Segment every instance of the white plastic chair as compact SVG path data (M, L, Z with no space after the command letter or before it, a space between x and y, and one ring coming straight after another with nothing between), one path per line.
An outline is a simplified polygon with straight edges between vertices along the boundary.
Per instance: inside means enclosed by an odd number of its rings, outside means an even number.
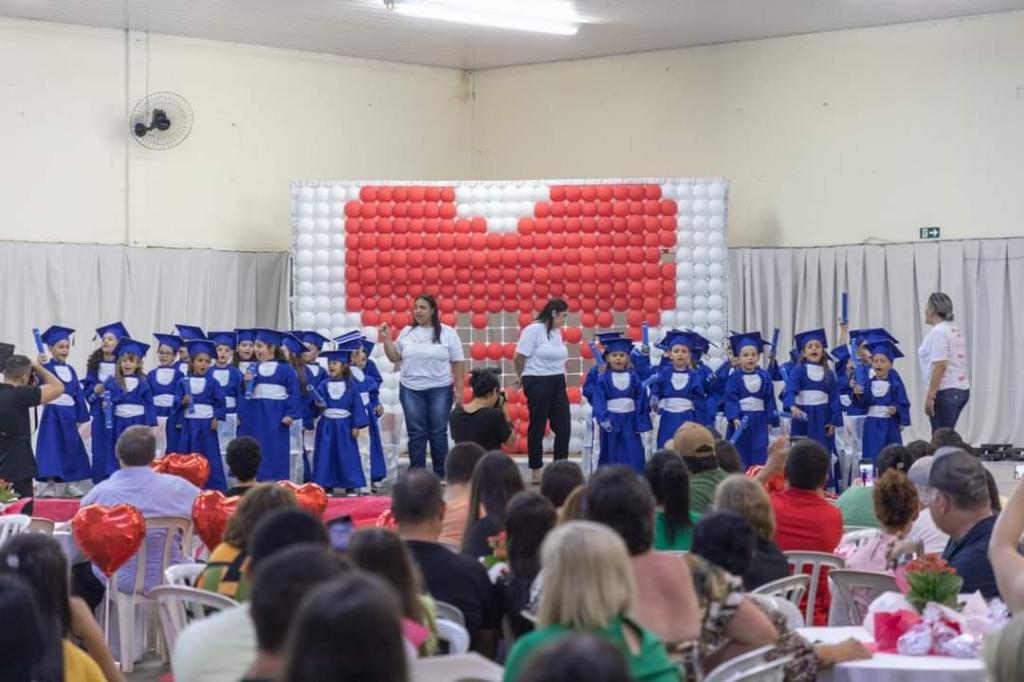
M886 592L899 592L894 576L886 573L874 572L846 569L834 569L829 572L829 579L834 587L833 599L840 599L845 607L849 625L861 625L866 617L869 605L878 596Z
M465 627L465 618L463 612L455 605L439 600L435 600L437 617L449 620Z
M822 567L835 568L845 568L845 563L842 558L828 553L808 551L789 551L784 553L788 562L793 570L794 574L805 573L805 568L810 566L810 578L805 615L805 622L808 627L814 626L814 614L816 597L821 575Z
M455 622L439 617L436 621L438 639L448 643L448 654L462 654L468 652L470 644L470 636L467 630L461 625Z
M196 581L198 577L207 566L205 563L183 563L170 566L164 571L164 575L166 583L173 586L195 587Z
M32 517L25 531L31 533L39 533L52 536L55 528L55 522L49 519L38 517Z
M20 514L14 514L10 515L0 516L0 545L7 541L6 540L12 536L25 532L31 521L31 517Z
M229 597L215 593L186 586L170 585L163 585L152 588L149 597L156 603L158 620L167 651L173 651L177 637L189 622L206 617L208 610L223 610L236 606L237 602Z
M781 597L764 594L754 593L747 595L754 601L766 608L779 613L785 618L789 627L793 630L804 627L804 617L797 605Z
M800 573L769 582L751 591L751 594L777 597L790 603L799 608L802 598L808 590L811 576Z
M720 665L703 678L703 682L783 682L785 675L784 667L791 661L792 657L783 657L770 661L765 660L766 655L774 649L770 646L765 646L729 660Z

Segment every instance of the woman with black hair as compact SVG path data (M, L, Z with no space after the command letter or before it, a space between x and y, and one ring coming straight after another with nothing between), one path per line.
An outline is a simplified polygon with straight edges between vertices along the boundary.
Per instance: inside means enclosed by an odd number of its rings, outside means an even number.
M551 502L537 492L525 491L515 495L508 504L505 525L507 558L510 572L500 577L497 584L504 612L508 614L513 635L517 638L533 629L533 623L522 616L521 612L529 606L532 585L540 571L540 548L547 535L555 526L557 519L556 511Z
M490 555L494 553L490 540L504 531L508 505L513 496L525 489L518 467L512 459L500 451L493 451L487 453L476 465L472 476L469 509L463 543L462 552L477 559Z
M648 481L657 503L654 526L654 549L658 551L689 551L692 540L693 525L700 519L700 513L689 511L689 475L683 459L672 450L661 450L654 453L644 468L644 478Z
M515 435L506 406L506 399L500 385L500 371L496 368L479 368L470 371L470 381L473 397L466 405L457 405L448 417L452 436L454 443L475 442L487 451L500 449L502 445L514 445Z
M570 436L570 410L566 387L566 362L568 355L560 330L564 326L568 312L568 305L562 298L552 298L544 307L533 322L524 328L519 337L514 360L515 370L526 396L529 413L529 425L527 435L529 466L532 472L532 483L539 486L543 464L543 439L546 426L549 422L555 435L553 451L555 460L567 459Z
M454 401L454 391L463 385L464 369L464 355L462 342L453 328L440 322L437 301L431 296L423 294L416 297L412 307L413 324L404 328L393 341L388 323L381 324L378 329L386 356L399 367L400 375L400 401L404 412L408 436L408 448L411 468L424 468L426 463L426 449L429 440L433 472L443 480L445 473L445 460L448 449L448 417Z

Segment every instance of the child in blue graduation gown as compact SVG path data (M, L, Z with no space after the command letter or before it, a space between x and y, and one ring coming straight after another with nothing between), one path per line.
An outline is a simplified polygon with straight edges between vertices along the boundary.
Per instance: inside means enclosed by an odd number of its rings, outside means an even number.
M312 480L329 491L335 488L343 488L347 494L354 494L358 489L367 487L357 440L361 428L369 426L369 419L358 387L349 368L351 353L359 347L353 345L323 353L328 360L328 376L317 386L317 394L322 403L317 405L321 412L316 431Z
M693 349L698 349L707 341L697 333L671 329L657 346L667 353L663 357L669 361L661 365L647 382L651 393L652 405L656 405L659 417L655 449L672 446L665 444L672 440L677 429L685 422L705 423L706 414L704 402L705 398L702 374L693 367Z
M366 437L370 468L371 492L376 492L375 484L387 477L387 469L379 423L379 419L384 413L384 409L379 400L379 390L382 382L382 378L375 364L369 356L375 346L374 342L364 338L360 340L360 348L352 351L350 369L355 384L361 396L368 419L368 427Z
M883 340L869 344L872 360L873 375L866 386L855 385L854 390L856 401L866 412L863 437L863 458L875 462L880 451L888 444L902 444L901 430L910 424L910 403L902 379L892 366L893 360L904 356L893 343Z
M191 340L200 340L208 338L205 333L199 326L181 324L177 324L173 326L182 343L178 350L178 359L176 364L182 375L187 376L190 370L187 342Z
M170 419L174 413L174 394L179 381L187 375L180 370L176 356L183 343L179 337L168 334L153 334L158 343L157 352L158 367L148 372L147 378L153 397L154 407L159 425L163 425L164 440L162 444L158 436L157 451L158 455L181 452L177 447L177 437L181 428L180 420Z
M53 325L41 334L42 341L49 347L52 358L42 365L60 379L64 386L64 394L44 406L38 428L36 449L37 469L36 479L47 482L38 496L47 497L68 495L79 498L83 493L73 482L90 478L91 474L88 454L78 430L78 424L89 421L88 407L83 395L77 374L66 362L70 349L70 338L75 330Z
M244 397L244 381L242 372L233 364L237 336L235 331L211 331L207 337L215 344L216 350L215 362L210 371L210 375L220 385L225 401L225 418L218 422L217 434L221 453L226 452L227 444L236 436L238 421L238 409Z
M209 463L210 475L205 488L224 491L228 489L217 431L218 424L226 418L226 405L223 391L218 381L211 376L210 367L217 351L214 342L207 340L192 340L187 343L191 368L189 376L177 384L174 400L175 412L180 415L181 427L178 444L181 452L204 455Z
M245 380L245 374L256 367L255 350L255 329L235 329L237 345L234 356L233 364L239 371L243 377L241 383L241 395L237 408L237 414L236 435L252 435L244 430L244 426L246 417L247 393L252 388L253 384Z
M779 424L773 384L767 371L758 366L760 355L765 343L758 331L730 336L730 342L734 357L738 359L739 365L729 373L726 381L724 410L728 425L726 437L732 439L738 429L743 429L735 443L745 467L764 464L767 458L768 436L769 428ZM744 418L747 424L742 426Z
M113 414L112 427L109 431L112 444L116 444L122 433L128 428L135 425L156 426L157 422L151 390L142 367L142 361L150 345L123 336L119 341L114 352L117 364L115 376L109 378L95 390L93 398L98 402L109 401ZM112 456L104 461L98 461L94 455L93 464L93 478L103 480L120 468L116 456Z
M112 426L108 430L103 406L105 401L99 399L99 390L107 380L115 375L116 371L115 349L120 339L128 336L128 331L121 322L115 322L96 328L96 335L100 340L100 346L88 358L86 375L82 381L82 390L90 410L91 427L90 450L92 477L94 484L103 480L110 474L102 472L117 469L112 436Z
M792 415L791 435L808 437L819 442L830 452L834 452L833 441L835 429L843 425L839 399L839 381L828 365L826 355L827 339L823 328L800 333L795 336L796 346L801 354L800 360L788 377L783 396L783 408Z
M598 465L613 464L625 464L642 474L645 464L645 452L643 442L640 434L652 430L648 392L639 376L630 367L629 353L633 344L628 338L610 339L604 343L605 364L599 374L592 393L594 418L600 430L600 451Z
M293 457L297 457L302 469L292 471L292 478L298 477L302 482L310 481L311 474L310 458L313 445L313 429L315 425L315 389L318 384L311 381L312 374L306 366L305 355L307 348L299 336L303 332L282 332L282 346L288 359L288 363L294 371L297 383L300 418L291 424L289 435L289 447ZM307 446L307 432L310 436Z
M284 359L280 351L282 333L273 330L260 329L255 332L255 352L257 364L246 373L245 381L253 383L252 396L246 400L239 435L253 436L261 444L262 458L257 477L260 481L275 481L289 479L290 457L289 436L291 424L302 417L298 382L295 371Z

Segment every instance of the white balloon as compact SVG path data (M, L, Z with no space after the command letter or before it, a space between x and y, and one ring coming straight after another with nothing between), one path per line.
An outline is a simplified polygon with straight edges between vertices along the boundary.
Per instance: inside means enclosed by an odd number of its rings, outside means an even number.
M677 189L676 193L678 198L682 199L693 196L693 191L692 184L685 183L677 185Z
M336 228L332 226L332 230L330 236L330 247L336 249L345 247L345 235L342 228Z
M329 197L332 201L344 202L346 200L347 196L346 188L341 185L334 185L330 188Z
M301 187L298 192L299 199L302 201L312 201L315 197L315 189L312 187Z
M694 214L703 214L707 213L707 201L704 199L695 199L693 202L693 210Z
M346 327L358 327L361 323L361 314L357 312L349 312L346 316Z
M679 247L676 251L676 259L678 263L692 262L694 257L694 250L684 247Z
M328 312L321 312L316 314L315 319L315 326L319 328L320 326L325 328L330 326L331 316Z
M688 281L691 276L692 278L693 268L693 264L688 261L677 263L676 271L677 279L680 281Z
M708 196L715 199L722 199L725 195L725 185L722 183L717 181L710 184L708 188Z
M309 328L314 326L316 321L315 315L311 312L302 312L297 317L297 325L302 328Z
M313 295L315 289L313 283L308 281L301 281L297 283L296 290L297 295L302 296L308 296Z
M329 252L325 250L318 250L313 252L313 262L317 265L327 265L329 258Z
M485 202L477 202L472 204L473 214L476 216L485 216L489 217L487 209L488 204Z
M687 310L691 310L693 306L692 297L689 295L679 295L676 299L676 310L679 311Z
M709 218L709 229L720 232L724 230L724 219L720 216L713 216Z
M313 277L314 281L319 280L330 280L330 269L326 266L321 265L313 268Z
M313 256L313 252L308 250L298 250L295 255L295 261L297 265L304 266L312 264L314 259Z
M693 293L700 295L706 295L709 291L708 280L704 279L694 279L692 282Z
M359 199L360 188L355 185L347 185L346 188L346 199L349 201L355 201Z
M724 314L719 310L712 309L708 311L707 316L708 323L711 325L719 325L723 323L725 319Z
M361 331L364 336L369 340L376 342L378 339L378 328L374 326L368 326L366 327L362 327ZM389 360L389 365L391 364Z
M314 236L307 234L298 234L296 237L296 248L301 250L304 249L306 250L311 249L314 245Z
M315 210L314 214L319 218L327 218L330 214L330 208L328 203L324 201L315 203Z
M708 210L711 214L716 216L720 216L724 215L725 210L724 201L717 199L713 199L708 202Z
M483 202L487 201L488 193L487 187L479 185L472 188L472 192L471 194L473 202Z
M530 201L523 201L518 204L517 209L517 214L521 216L526 216L530 217L534 216L535 206L534 202Z
M382 374L392 372L394 368L394 364L388 359L385 357L383 357L379 360L374 360Z
M314 228L315 232L320 233L326 233L330 232L330 225L331 221L325 218L317 218L314 224Z
M331 281L329 284L329 294L335 297L339 297L344 295L346 291L346 284L343 280L341 281Z
M329 277L330 281L344 281L345 274L345 270L344 266L335 265L335 266L330 267L329 273Z
M677 324L682 327L687 327L691 326L692 320L692 311L679 311L677 314Z
M708 250L706 247L702 247L698 246L693 249L693 254L692 254L694 262L706 262L708 259Z
M312 281L314 277L313 268L310 266L301 266L296 269L296 276L299 281Z
M501 202L504 198L504 192L501 186L492 186L488 188L487 197L488 201L497 202Z
M693 209L692 202L688 199L680 198L677 202L677 211L680 216L688 215L693 213Z
M315 304L315 308L316 312L329 312L331 307L331 298L324 296L314 298Z
M333 266L344 266L345 262L345 250L336 248L329 251L329 264Z
M297 222L297 228L298 232L303 233L312 233L314 230L314 223L313 219L306 217L300 218Z
M718 324L709 325L708 332L708 339L716 343L719 343L724 340L725 336L724 328ZM709 314L709 321L711 318L711 314Z
M472 188L464 185L459 185L455 187L455 195L457 203L470 203L473 199L473 192Z
M691 280L687 279L678 279L676 283L676 288L677 296L691 294L693 290L693 285Z
M708 244L715 246L720 246L724 244L724 236L722 232L718 231L712 231L708 233Z
M693 232L693 244L697 246L706 246L709 240L708 237L708 233L704 231Z
M314 248L326 250L329 246L330 242L330 236L326 233L318 233L313 236Z
M297 305L297 309L301 312L309 312L314 310L315 306L315 302L314 298L307 296L303 296L298 299Z
M708 185L701 183L696 183L693 188L693 196L696 198L707 198L709 194Z
M673 184L665 184L661 185L661 189L663 198L670 199L675 199L677 195L676 192L676 186Z
M297 212L300 217L312 217L315 212L314 204L309 202L300 202L297 208Z
M706 296L698 294L698 295L693 296L693 306L695 310L707 309L708 302Z
M456 207L456 212L458 217L462 218L466 218L472 216L472 205L468 203L459 203Z
M570 432L572 438L581 438L583 434L584 428L583 423L571 423Z
M582 452L582 438L570 438L569 445L569 452Z
M583 409L581 404L570 404L570 416L573 421L582 419L582 413Z
M318 296L328 296L330 292L330 284L327 282L317 282L311 285L313 292ZM307 285L310 283L306 283Z
M347 314L343 312L337 312L331 314L331 327L343 327L347 320Z
M703 263L698 263L694 265L693 274L695 278L701 279L705 279L708 275L708 266Z
M688 231L679 231L677 234L677 244L680 246L690 246L694 244L695 233L692 231L686 230Z
M662 311L661 316L661 322L663 326L671 327L676 324L676 316L674 311Z
M713 246L708 249L708 260L718 262L724 261L725 253L723 248L719 246Z
M330 202L330 214L335 217L331 220L338 220L344 217L344 203L338 202Z
M721 294L724 290L724 283L722 279L715 278L708 281L708 291L715 294Z
M677 232L681 233L692 229L692 218L687 215L679 215L677 219Z
M317 201L327 201L330 197L330 192L329 188L321 186L315 189L315 197Z
M718 262L719 263L712 263L709 267L708 273L709 277L714 278L719 278L723 277L724 273L724 267L722 263Z
M706 216L700 215L702 216L695 216L693 220L693 226L694 230L704 232L708 230L709 226L709 222Z
M720 311L724 311L725 307L725 300L723 296L719 294L712 294L708 296L708 304L709 308Z

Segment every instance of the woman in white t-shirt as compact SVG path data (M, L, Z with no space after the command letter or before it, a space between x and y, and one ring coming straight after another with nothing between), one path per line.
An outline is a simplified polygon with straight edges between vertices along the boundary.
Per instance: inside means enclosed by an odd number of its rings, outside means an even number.
M539 484L543 465L543 439L546 426L549 422L555 435L553 451L555 460L567 459L570 436L570 409L566 388L566 369L567 351L560 329L565 323L569 306L563 299L553 298L542 309L535 321L525 327L520 334L514 360L515 370L526 396L529 413L529 423L527 437L529 460L533 484Z
M925 323L933 326L919 347L919 362L927 387L925 402L925 412L930 418L932 430L945 427L954 429L960 414L969 399L969 384L967 372L966 341L960 328L952 323L954 318L952 301L946 293L936 292L929 296L925 309Z
M462 342L453 328L440 322L437 303L431 295L420 295L414 300L412 310L413 324L403 329L396 340L392 339L387 323L379 325L379 333L386 356L400 368L400 401L404 412L408 436L408 448L411 468L424 468L426 463L426 448L429 440L433 472L442 480L445 475L445 460L448 450L448 418L452 408L454 388L463 386L464 356Z

